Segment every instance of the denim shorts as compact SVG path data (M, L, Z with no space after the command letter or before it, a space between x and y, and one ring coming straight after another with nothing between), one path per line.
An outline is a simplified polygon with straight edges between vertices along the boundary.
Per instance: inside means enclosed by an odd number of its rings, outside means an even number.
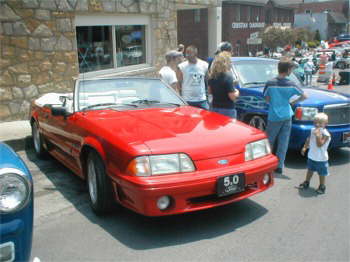
M316 172L321 176L327 176L329 175L328 168L329 166L328 161L315 161L308 158L307 162L307 166L309 170Z

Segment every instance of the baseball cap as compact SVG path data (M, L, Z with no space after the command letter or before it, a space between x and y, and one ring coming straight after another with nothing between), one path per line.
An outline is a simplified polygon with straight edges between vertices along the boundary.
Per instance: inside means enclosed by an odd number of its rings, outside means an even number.
M225 42L221 42L218 46L218 48L217 48L219 52L226 51L232 52L230 51L232 51L232 47L231 43L227 42L226 40Z
M165 56L166 59L168 60L181 56L183 56L183 53L175 50L171 50L167 52Z

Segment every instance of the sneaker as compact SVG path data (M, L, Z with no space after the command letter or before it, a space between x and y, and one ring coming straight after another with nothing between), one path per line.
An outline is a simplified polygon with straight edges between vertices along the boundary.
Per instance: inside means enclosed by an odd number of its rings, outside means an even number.
M277 170L276 168L274 172L278 174L282 174L283 173L283 169L281 168L277 168Z
M305 181L299 185L299 189L308 189L309 187L310 182L309 181Z
M318 189L315 191L319 194L325 194L326 188L326 186L324 185L320 185Z

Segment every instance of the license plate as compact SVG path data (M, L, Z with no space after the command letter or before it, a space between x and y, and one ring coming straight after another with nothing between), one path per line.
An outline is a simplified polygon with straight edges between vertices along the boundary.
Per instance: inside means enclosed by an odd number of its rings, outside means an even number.
M343 135L343 142L345 143L349 143L350 141L350 132L344 132Z
M244 191L245 187L245 177L243 173L239 173L241 174L234 174L221 177L220 176L217 180L217 194L219 197L224 196L230 195L239 192Z

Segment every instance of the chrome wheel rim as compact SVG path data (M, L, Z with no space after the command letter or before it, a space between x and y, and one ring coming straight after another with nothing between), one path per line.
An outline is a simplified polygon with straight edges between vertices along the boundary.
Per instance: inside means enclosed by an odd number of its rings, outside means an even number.
M263 131L265 131L266 127L266 125L265 121L262 117L258 116L254 116L250 119L249 124L250 125L254 127Z
M97 185L96 176L95 165L93 161L91 159L88 164L88 184L90 197L93 203L96 203L97 199Z
M36 124L33 124L33 139L34 145L36 152L40 152L40 134Z

